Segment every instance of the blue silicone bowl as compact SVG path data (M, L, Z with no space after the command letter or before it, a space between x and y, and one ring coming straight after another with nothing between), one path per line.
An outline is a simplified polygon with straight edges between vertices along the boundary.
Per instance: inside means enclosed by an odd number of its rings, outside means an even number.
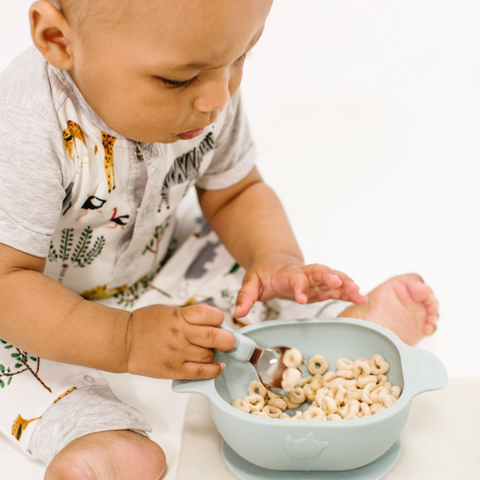
M386 453L399 437L407 419L413 397L424 392L444 388L448 382L446 369L440 360L430 352L408 346L386 328L361 320L337 318L270 321L246 327L238 331L254 340L260 348L279 345L286 345L300 350L306 359L318 354L324 355L328 361L331 369L335 369L335 361L342 356L353 359L360 357L370 358L375 354L381 354L391 366L387 375L390 382L401 387L401 396L395 404L384 411L369 417L345 421L292 421L258 417L243 412L231 406L232 401L238 397L244 398L248 393L248 387L251 381L258 378L252 365L238 362L217 351L216 360L226 363L225 371L217 379L190 381L173 381L173 390L180 393L197 393L207 397L214 422L222 437L234 452L252 464L271 470L292 471L338 471L355 469L371 463Z

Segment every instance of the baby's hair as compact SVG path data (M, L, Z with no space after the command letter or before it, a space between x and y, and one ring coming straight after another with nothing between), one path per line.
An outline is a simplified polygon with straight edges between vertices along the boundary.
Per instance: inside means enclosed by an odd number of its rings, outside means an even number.
M115 0L46 0L51 4L60 11L61 11L71 26L85 39L90 37L90 33L94 31L98 27L99 23L104 27L108 24L117 24L122 18L127 18L129 10L133 3L131 0L125 0L121 1ZM145 2L147 5L151 2Z

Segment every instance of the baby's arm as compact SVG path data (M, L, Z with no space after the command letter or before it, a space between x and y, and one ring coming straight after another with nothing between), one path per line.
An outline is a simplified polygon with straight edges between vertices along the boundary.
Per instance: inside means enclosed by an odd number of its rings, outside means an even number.
M237 184L222 190L204 190L197 188L200 205L207 220L235 259L247 270L242 287L237 298L237 306L234 315L238 317L245 316L256 300L264 301L274 297L291 299L303 304L333 298L364 304L368 299L359 293L359 287L345 274L317 264L305 265L302 254L284 210L276 194L262 180L255 167L249 175Z
M220 375L223 365L213 362L213 353L211 349L226 350L233 348L235 341L233 335L228 331L216 328L223 321L223 314L217 309L204 305L179 308L157 305L136 310L132 313L87 301L64 286L43 274L45 259L35 257L0 243L0 337L23 350L49 360L86 366L116 373L126 372L159 378L211 378Z

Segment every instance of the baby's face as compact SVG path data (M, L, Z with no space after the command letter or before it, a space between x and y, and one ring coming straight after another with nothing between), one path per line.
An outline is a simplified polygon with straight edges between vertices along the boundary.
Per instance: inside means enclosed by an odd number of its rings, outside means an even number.
M74 57L74 68L69 72L89 104L104 122L121 135L138 141L169 143L192 138L202 133L202 129L214 122L229 100L239 88L246 54L257 43L273 0L137 0L135 9L127 8L113 21L109 21L108 15L97 19L94 27L85 40L76 35L70 47ZM135 2L109 0L113 8L122 3L131 5Z

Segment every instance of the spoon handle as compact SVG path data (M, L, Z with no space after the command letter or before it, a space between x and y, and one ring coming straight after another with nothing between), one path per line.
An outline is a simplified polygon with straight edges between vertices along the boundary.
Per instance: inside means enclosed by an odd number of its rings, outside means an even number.
M250 359L253 353L257 346L255 341L244 335L230 328L225 322L220 325L219 329L220 328L227 330L233 333L236 339L236 344L234 348L228 351L223 353L232 358L238 361L243 363L247 363Z

